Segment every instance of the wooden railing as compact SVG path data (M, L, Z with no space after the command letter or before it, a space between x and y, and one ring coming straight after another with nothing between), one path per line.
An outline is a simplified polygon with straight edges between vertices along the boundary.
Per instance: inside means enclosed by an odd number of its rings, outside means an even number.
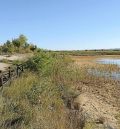
M21 74L24 70L24 65L22 64L18 64L20 65L16 65L15 67L8 67L8 70L4 71L0 71L0 87L4 86L6 84L12 80L12 79L16 78L21 75Z

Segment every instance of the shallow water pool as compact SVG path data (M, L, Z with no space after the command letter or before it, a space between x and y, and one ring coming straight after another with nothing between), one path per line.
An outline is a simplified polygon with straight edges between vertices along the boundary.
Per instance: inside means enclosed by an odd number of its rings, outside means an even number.
M118 80L120 80L120 71L114 72L109 73L109 72L104 71L102 72L96 69L89 69L88 72L90 74L101 77L110 78ZM108 59L107 58L103 59L100 59L96 61L97 63L104 64L114 64L119 66L120 68L120 59L110 59L112 58Z

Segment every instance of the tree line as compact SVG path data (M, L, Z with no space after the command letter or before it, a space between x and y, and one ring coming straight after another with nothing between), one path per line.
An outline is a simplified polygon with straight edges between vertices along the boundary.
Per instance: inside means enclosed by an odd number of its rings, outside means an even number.
M37 46L33 44L28 43L28 40L26 36L22 34L21 35L20 34L18 38L11 39L13 40L8 40L4 43L2 43L4 44L0 46L0 53L3 54L7 54L20 53L24 53L35 52L33 51L37 50Z

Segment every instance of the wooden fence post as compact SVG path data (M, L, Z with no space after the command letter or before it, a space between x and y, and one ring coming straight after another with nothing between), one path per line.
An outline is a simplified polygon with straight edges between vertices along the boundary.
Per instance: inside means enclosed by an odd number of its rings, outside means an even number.
M19 75L19 66L17 64L16 73L18 77Z
M9 78L11 78L11 68L9 66L8 69Z
M22 73L24 71L23 64L21 65L22 69Z
M3 80L2 71L0 69L0 87L3 86Z

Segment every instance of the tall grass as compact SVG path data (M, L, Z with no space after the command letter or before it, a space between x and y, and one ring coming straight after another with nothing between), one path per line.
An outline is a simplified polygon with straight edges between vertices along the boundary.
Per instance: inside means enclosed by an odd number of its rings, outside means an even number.
M26 66L29 69L19 78L18 78L12 82L10 86L4 87L0 97L0 106L1 104L0 111L0 125L1 129L15 128L20 129L71 129L70 124L68 117L68 112L65 106L65 101L63 101L63 97L65 97L74 96L75 94L70 87L69 83L67 83L69 79L69 77L68 73L70 73L68 66L68 65L71 61L67 58L64 57L60 55L56 55L48 53L39 53L27 61Z

